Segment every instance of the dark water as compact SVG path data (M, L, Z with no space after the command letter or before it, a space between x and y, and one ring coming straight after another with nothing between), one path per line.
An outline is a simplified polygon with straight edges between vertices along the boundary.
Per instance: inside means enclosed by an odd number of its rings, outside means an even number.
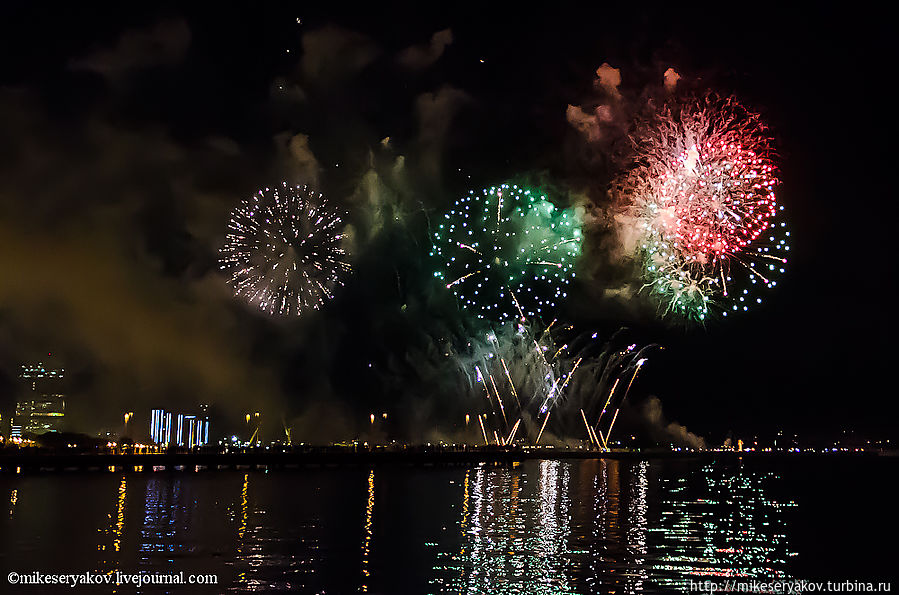
M46 587L9 586L7 572L174 572L218 574L219 585L204 592L287 591L314 593L627 593L684 591L690 582L724 577L871 580L894 575L897 459L803 458L788 460L531 461L516 467L428 468L409 467L335 468L269 472L162 472L146 474L56 474L0 477L0 494L8 508L0 519L0 592L50 592ZM196 587L128 587L117 592L202 592ZM111 587L81 587L58 592L111 592Z

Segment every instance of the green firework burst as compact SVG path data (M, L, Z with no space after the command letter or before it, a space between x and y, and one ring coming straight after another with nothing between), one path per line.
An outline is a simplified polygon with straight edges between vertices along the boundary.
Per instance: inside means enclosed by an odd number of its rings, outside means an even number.
M574 263L581 249L582 237L579 221L571 210L557 208L541 190L510 183L471 192L457 201L452 209L443 216L434 231L431 255L440 259L443 265L434 273L458 298L464 307L482 318L501 321L521 317L537 317L548 314L566 297L571 279L575 276Z

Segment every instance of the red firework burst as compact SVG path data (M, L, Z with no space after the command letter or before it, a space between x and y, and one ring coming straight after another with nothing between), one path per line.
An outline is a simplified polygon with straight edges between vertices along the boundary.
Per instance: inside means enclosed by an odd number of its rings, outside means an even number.
M732 99L707 99L681 106L665 107L637 136L635 166L624 180L627 194L638 197L639 216L686 258L701 263L739 252L756 239L768 226L776 211L774 188L777 182L774 164L770 158L769 141L758 115L747 111Z

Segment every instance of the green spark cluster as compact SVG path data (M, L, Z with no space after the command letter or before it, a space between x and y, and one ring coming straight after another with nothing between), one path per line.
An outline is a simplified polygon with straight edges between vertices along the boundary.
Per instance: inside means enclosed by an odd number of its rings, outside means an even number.
M575 277L574 264L581 249L582 237L579 220L571 210L558 208L540 190L512 183L506 183L472 192L456 201L452 209L441 218L433 231L433 248L430 256L438 258L441 264L433 275L453 291L464 307L480 318L501 321L524 317L531 318L550 315L560 301L567 297L570 280Z

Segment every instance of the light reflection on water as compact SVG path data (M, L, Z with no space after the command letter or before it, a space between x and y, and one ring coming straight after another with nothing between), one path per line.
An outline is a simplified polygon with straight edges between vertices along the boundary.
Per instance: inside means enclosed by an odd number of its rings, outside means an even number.
M465 469L387 467L322 469L278 473L238 472L121 474L0 478L0 490L8 496L8 514L0 520L0 560L4 568L110 572L198 572L219 574L220 584L206 592L234 592L379 593L418 592L447 593L633 593L684 590L691 582L717 577L788 578L787 565L795 554L790 545L790 516L796 504L770 495L781 479L769 472L746 470L742 465L647 461L586 460L580 461L533 461L511 467L477 466ZM167 592L157 586L136 592Z
M304 519L298 522L281 525L268 518L268 510L252 497L251 487L258 475L243 473L239 504L235 506L231 515L232 520L237 526L237 547L233 558L223 562L234 570L235 574L232 584L226 586L227 590L238 592L254 592L289 591L309 587L319 561L318 551L318 540L315 534L320 524L313 519Z
M535 470L484 468L473 471L471 494L463 505L462 536L459 551L439 551L432 587L439 592L480 593L549 593L614 592L633 593L688 587L691 580L700 581L715 577L788 578L784 569L791 554L786 538L784 510L796 505L792 502L776 502L766 495L764 483L777 478L737 469L728 476L708 465L684 477L656 477L656 511L650 508L650 463L642 461L631 464L612 460L576 462L542 461ZM470 508L471 520L464 518Z
M659 526L653 530L665 547L654 567L662 585L684 585L683 577L687 576L698 581L719 578L754 578L783 580L789 578L784 569L789 558L795 555L786 539L785 510L797 506L793 501L777 502L767 495L765 485L778 479L773 473L751 473L741 469L733 475L719 477L710 466L701 470L701 480L698 491L683 478L663 478L662 483L665 497Z
M477 593L515 593L525 586L528 593L565 593L568 580L563 556L569 550L566 541L569 530L569 515L570 501L568 493L570 466L556 461L541 461L535 478L517 469L477 468L466 475L466 493L470 494L463 505L462 544L459 552L438 552L441 563L434 570L438 575L433 585L442 592Z

